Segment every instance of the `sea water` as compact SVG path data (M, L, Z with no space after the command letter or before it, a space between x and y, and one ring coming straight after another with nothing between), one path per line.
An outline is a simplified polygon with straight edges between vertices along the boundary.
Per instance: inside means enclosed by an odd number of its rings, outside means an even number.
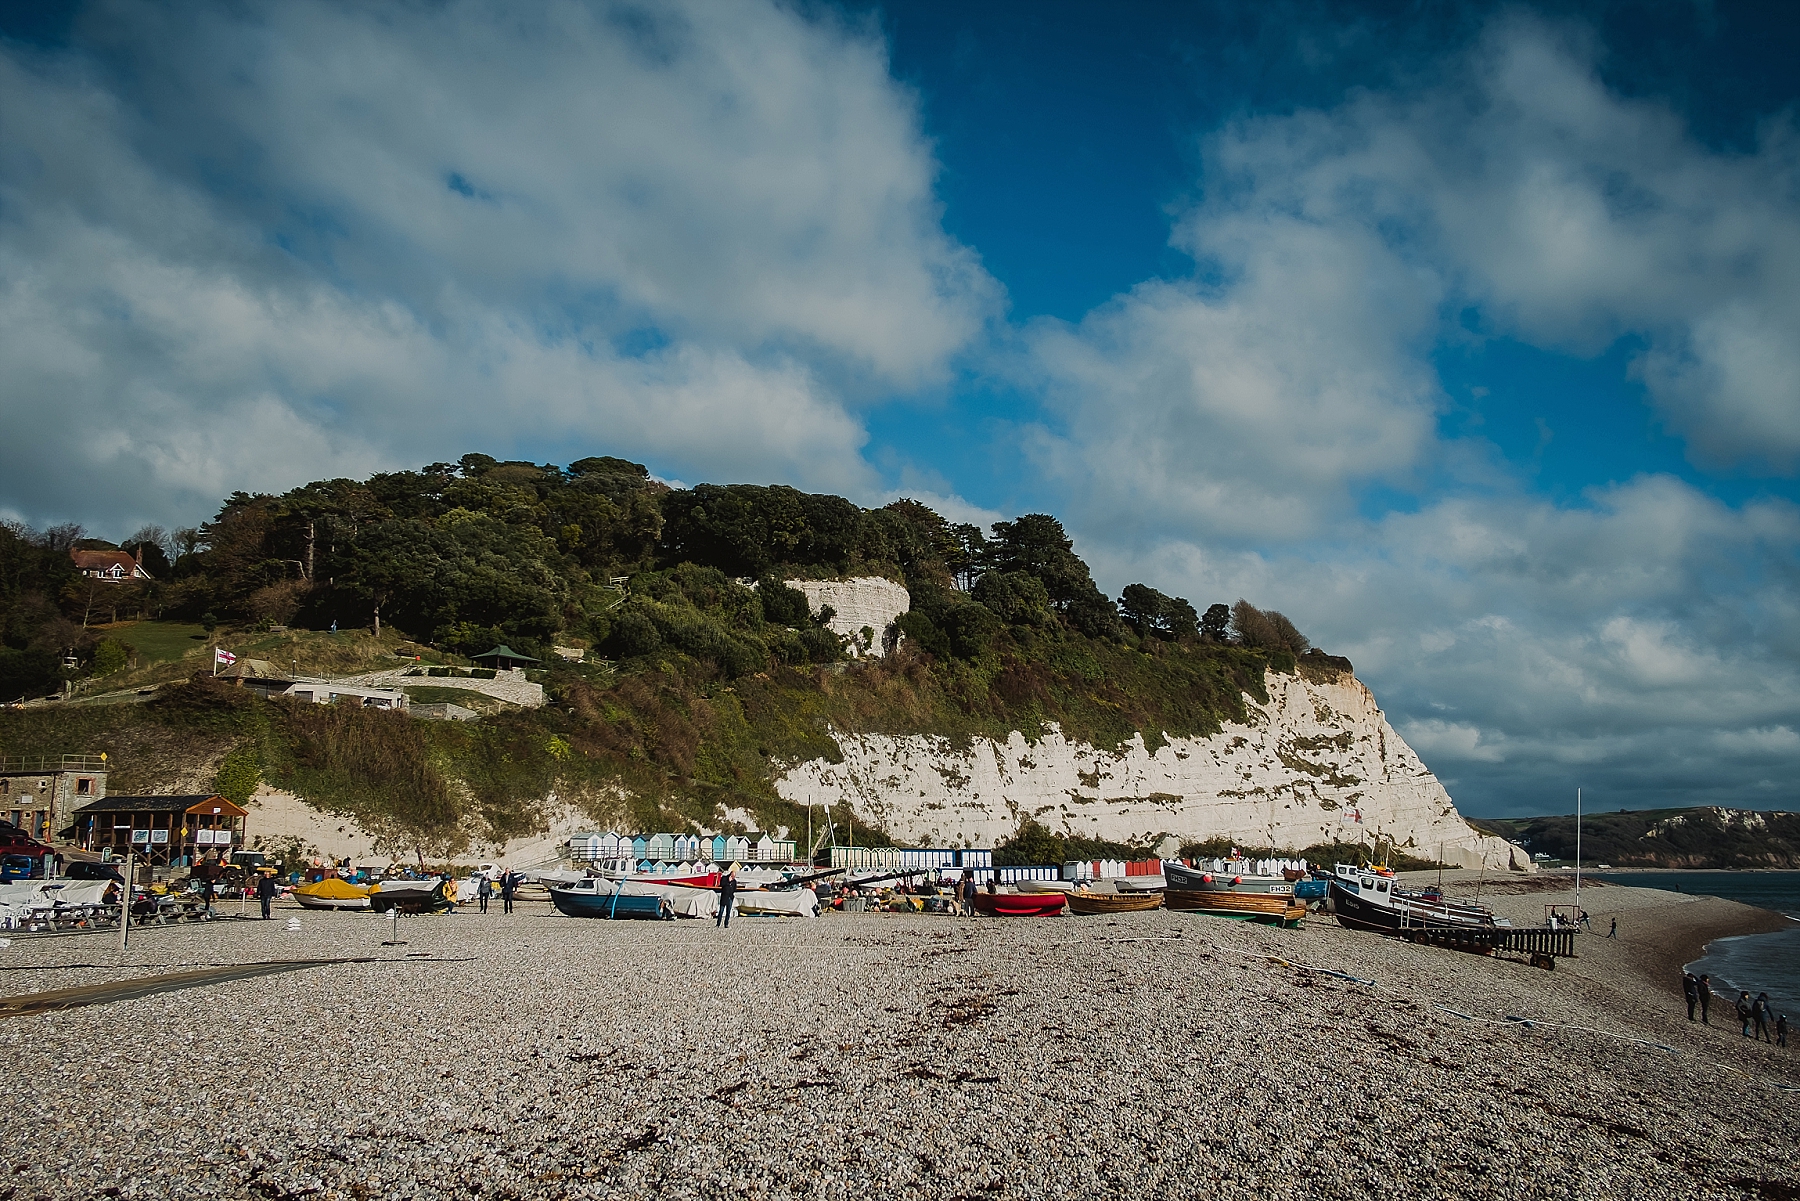
M1773 933L1725 938L1709 943L1701 959L1687 967L1691 972L1711 975L1715 994L1747 990L1753 995L1766 991L1777 1013L1787 1013L1791 1026L1800 1022L1800 871L1595 872L1609 882L1632 887L1658 888L1716 896L1780 912L1795 920L1791 928ZM1735 1003L1735 995L1722 999Z

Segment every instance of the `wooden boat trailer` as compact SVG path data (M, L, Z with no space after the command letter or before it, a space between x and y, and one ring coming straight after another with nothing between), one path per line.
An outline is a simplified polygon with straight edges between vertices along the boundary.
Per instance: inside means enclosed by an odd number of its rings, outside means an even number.
M1553 971L1557 957L1576 957L1574 940L1577 932L1571 928L1553 929L1547 926L1530 928L1494 927L1462 929L1448 928L1404 927L1394 932L1411 942L1479 954L1490 954L1497 950L1507 950L1527 954L1533 966Z

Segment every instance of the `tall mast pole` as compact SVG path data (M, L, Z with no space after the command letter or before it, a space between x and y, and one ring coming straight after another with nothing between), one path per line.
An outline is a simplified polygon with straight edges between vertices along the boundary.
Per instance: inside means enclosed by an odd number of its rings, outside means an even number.
M1577 825L1575 879L1575 899L1576 919L1579 923L1580 911L1581 857L1582 792L1578 786L1577 795Z

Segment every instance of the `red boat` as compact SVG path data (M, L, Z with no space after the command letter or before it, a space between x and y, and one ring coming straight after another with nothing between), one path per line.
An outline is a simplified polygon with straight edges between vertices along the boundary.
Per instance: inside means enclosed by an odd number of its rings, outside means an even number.
M997 893L977 892L974 901L975 907L979 912L992 916L1053 916L1062 914L1066 901L1066 895L1060 892L1040 893Z

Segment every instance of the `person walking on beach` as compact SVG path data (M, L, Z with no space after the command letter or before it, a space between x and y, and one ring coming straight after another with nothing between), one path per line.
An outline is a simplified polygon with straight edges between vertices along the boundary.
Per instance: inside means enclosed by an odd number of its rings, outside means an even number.
M489 901L493 893L492 879L484 873L480 876L477 888L477 897L480 913L484 914L488 912Z
M719 909L715 919L715 928L728 928L735 901L735 894L737 890L736 866L732 864L720 878L720 890Z
M514 872L509 869L501 876L501 894L503 905L503 912L510 915L513 911L514 893L518 877Z
M1710 976L1706 974L1701 974L1698 985L1700 998L1701 1018L1702 1023L1710 1025L1709 1011L1712 994L1710 986Z
M270 872L259 872L256 888L257 894L260 904L262 920L269 920L271 916L271 905L277 891L274 875Z
M1753 1007L1750 995L1747 991L1741 991L1736 1004L1736 1009L1742 1028L1742 1037L1747 1038L1751 1037Z
M1687 1006L1688 1020L1692 1023L1695 1019L1695 1011L1700 999L1699 986L1699 980L1690 972L1684 972L1682 981L1683 991Z
M1609 939L1616 939L1617 934L1618 924L1616 917L1612 918L1608 936Z
M1784 1013L1777 1016L1775 1023L1775 1045L1784 1049L1787 1045L1788 1022L1787 1015Z
M1754 1038L1769 1042L1773 1041L1769 1028L1771 1024L1770 1004L1766 991L1758 994L1752 1009L1752 1018L1755 1030Z

